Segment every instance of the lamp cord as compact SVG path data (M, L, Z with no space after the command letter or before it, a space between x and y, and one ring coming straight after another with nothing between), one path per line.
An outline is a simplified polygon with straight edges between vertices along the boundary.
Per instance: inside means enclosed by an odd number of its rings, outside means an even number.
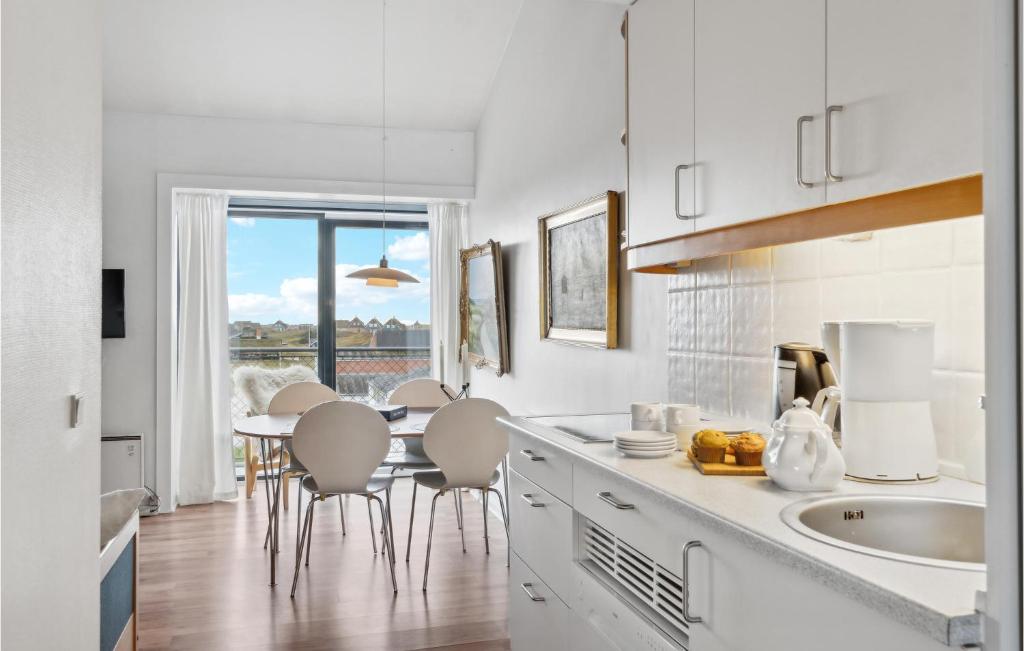
M382 211L382 259L386 258L386 142L386 0L381 0L382 9L381 13L382 21L382 95L381 113L382 119L382 135L381 139L382 161L381 165L382 169L381 179Z

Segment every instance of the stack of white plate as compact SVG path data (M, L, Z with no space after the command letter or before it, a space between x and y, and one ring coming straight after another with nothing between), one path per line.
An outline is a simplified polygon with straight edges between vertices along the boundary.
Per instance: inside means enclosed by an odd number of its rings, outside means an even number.
M670 455L677 449L677 439L674 434L660 431L630 431L614 434L614 445L616 450L628 457L645 458L658 458Z

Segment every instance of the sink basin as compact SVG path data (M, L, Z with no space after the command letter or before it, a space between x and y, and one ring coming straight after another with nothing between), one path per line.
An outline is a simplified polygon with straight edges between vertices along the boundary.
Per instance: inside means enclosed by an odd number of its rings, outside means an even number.
M974 571L984 571L984 504L958 500L910 496L867 495L818 498L800 501L784 508L780 515L785 523L802 534L827 544L869 555L910 563Z

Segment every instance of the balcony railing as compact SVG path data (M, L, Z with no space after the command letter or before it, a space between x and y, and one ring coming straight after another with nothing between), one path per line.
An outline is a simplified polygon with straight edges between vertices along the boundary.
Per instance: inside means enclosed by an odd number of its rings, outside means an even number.
M335 353L335 375L337 391L342 399L368 403L385 402L392 391L404 382L421 377L430 377L430 347L338 347ZM271 369L287 368L298 365L306 366L318 374L317 348L295 347L233 347L229 349L232 372L239 367L250 366ZM248 403L236 388L232 397L232 418L244 418L250 409ZM241 459L241 442L236 440L236 459Z

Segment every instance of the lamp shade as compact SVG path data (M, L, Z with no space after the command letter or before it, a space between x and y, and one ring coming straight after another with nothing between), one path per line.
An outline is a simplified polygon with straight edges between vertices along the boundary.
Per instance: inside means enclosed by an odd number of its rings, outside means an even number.
M399 270L390 268L386 257L382 257L380 261L379 266L363 268L347 274L346 278L367 279L367 285L389 287L397 287L399 283L420 283L418 279L411 275Z

